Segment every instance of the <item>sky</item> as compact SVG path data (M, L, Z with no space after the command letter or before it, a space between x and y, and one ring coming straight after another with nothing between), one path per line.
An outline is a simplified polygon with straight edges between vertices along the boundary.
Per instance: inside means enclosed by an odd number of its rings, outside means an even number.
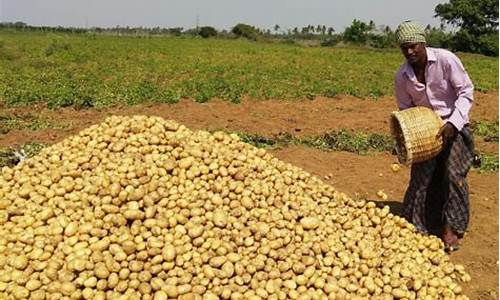
M0 0L0 22L20 21L33 25L76 27L113 27L117 26L146 27L182 27L186 29L201 26L212 26L219 30L228 29L239 23L244 23L264 29L272 29L277 23L283 30L310 25L323 25L334 28L337 32L341 32L352 23L353 18L368 23L371 19L378 25L387 25L394 29L400 22L411 19L416 20L425 25L439 26L440 22L438 18L434 18L434 9L437 4L448 2L444 0L278 0L144 0L140 1L124 0Z

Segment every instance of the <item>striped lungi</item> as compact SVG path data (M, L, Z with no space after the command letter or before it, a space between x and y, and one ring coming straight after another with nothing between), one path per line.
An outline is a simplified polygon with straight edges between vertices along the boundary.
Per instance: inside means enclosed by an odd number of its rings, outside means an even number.
M433 159L412 165L410 183L404 198L403 209L404 216L422 233L436 233L447 223L456 233L464 233L468 225L470 212L468 186L466 176L472 165L474 154L474 148L473 135L470 127L466 125L457 135L454 140L445 146L438 156Z

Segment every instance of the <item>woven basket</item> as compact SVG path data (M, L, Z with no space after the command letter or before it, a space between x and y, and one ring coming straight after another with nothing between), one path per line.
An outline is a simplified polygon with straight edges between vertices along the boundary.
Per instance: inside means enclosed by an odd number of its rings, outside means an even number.
M408 165L428 160L435 157L441 150L443 143L441 137L435 138L443 122L440 117L431 109L424 107L414 107L405 110L393 112L390 119L391 132L396 141L396 149L399 161L403 164Z

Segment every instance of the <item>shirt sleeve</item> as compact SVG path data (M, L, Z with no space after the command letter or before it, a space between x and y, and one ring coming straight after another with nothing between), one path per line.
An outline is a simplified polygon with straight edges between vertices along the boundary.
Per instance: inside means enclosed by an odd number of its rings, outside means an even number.
M454 109L448 120L452 124L460 131L468 121L468 115L472 106L473 98L473 85L459 58L452 54L448 62L447 71L449 75L449 81L454 88L457 96Z
M410 107L414 106L411 100L411 98L408 92L406 91L405 82L402 72L398 72L395 79L395 94L399 110L403 110Z

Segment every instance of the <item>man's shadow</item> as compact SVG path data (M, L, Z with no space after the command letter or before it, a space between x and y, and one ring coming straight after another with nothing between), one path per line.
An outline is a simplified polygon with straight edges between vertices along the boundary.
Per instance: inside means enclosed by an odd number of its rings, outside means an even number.
M390 209L390 212L394 215L404 218L403 209L403 201L401 200L386 200L384 201L368 199L368 201L372 201L376 203L377 207L382 208L387 205ZM441 224L433 224L430 229L430 234L439 237L442 235L442 229L443 231Z
M378 200L368 199L368 201L372 201L372 202L376 203L377 207L382 208L385 206L389 206L390 210L391 213L398 216L403 217L403 205L402 201L394 200L388 200L382 201Z

